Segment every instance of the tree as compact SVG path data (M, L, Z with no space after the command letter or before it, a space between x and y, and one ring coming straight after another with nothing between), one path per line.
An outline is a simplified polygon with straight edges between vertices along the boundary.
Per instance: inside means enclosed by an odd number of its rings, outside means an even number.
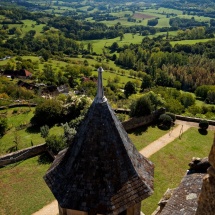
M126 83L124 89L124 93L127 98L131 95L136 93L136 91L135 84L130 81Z
M113 52L117 51L119 47L118 43L116 42L115 42L110 46L110 50Z
M120 41L122 41L124 38L124 33L123 32L119 32Z
M35 114L31 120L31 122L33 125L42 126L46 124L50 126L51 126L59 122L61 118L62 112L62 107L59 101L55 100L45 100L45 101L37 106L35 110Z
M197 97L201 97L202 99L206 99L207 98L207 94L209 90L210 90L212 86L207 85L203 85L198 87L197 86L195 93Z
M183 106L186 108L190 106L195 104L195 99L192 95L191 93L182 93L180 97L180 100Z
M160 107L164 106L165 102L164 101L161 97L160 95L156 94L152 91L148 92L150 93L145 94L145 95L150 101L153 108L153 110L155 110L159 107Z
M87 45L87 49L89 53L92 53L93 51L93 44L92 43L88 43Z
M51 64L45 64L43 70L44 77L46 82L50 83L51 85L56 83L57 79L56 81L56 74Z
M143 96L139 98L135 101L133 101L130 107L130 116L133 117L138 117L147 115L151 114L152 110L152 108L151 101L145 96Z
M142 78L141 90L143 91L148 88L151 88L152 86L152 80L151 76L145 73L144 74Z
M150 21L149 19L147 25L150 26L156 26L158 23L158 19L151 19Z
M215 90L211 90L209 91L208 91L207 95L207 99L208 103L215 104Z

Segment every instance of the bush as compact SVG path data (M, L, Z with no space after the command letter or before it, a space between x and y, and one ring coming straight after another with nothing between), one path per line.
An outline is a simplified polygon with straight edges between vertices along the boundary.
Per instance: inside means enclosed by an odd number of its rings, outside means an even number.
M209 124L207 120L201 120L199 123L200 130L201 129L206 130L209 126Z
M173 122L175 122L176 118L175 114L168 112L166 112L166 115L170 116Z
M164 114L160 115L158 122L159 120L159 126L166 128L170 128L171 127L173 122L172 118L168 115L167 114Z
M46 125L45 125L41 127L40 128L41 137L46 138L48 136L49 132L49 127Z
M50 150L55 154L59 154L57 153L67 147L67 145L65 140L63 136L53 135L49 135L46 139L46 143L49 150Z

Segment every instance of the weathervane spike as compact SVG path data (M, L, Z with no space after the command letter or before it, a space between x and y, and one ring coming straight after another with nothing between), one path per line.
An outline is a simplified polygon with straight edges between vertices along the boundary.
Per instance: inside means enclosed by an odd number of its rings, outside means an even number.
M102 103L107 101L106 96L105 98L104 93L102 79L102 72L104 72L103 68L101 67L99 67L98 70L98 86L97 91L96 102L98 103Z

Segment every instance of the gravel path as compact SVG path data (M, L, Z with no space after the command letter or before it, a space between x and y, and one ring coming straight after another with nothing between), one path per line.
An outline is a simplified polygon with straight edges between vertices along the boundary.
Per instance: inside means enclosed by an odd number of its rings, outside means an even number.
M151 143L140 151L141 154L148 158L149 157L153 154L160 150L162 148L176 139L181 137L182 133L189 129L191 127L198 127L198 123L189 122L178 120L176 120L175 125L176 123L176 127L168 133L163 136L155 141ZM56 200L45 206L40 210L35 213L31 214L34 215L58 215L58 204ZM209 126L209 130L214 130L215 132L215 126Z
M141 154L148 158L153 154L160 150L160 149L164 147L168 144L175 140L176 138L180 138L183 132L184 132L190 128L192 126L188 125L178 125L172 130L170 130L170 132L161 137L155 141L151 143L141 150L140 151Z
M58 215L58 203L55 199L54 201L47 205L43 207L43 208L36 212L31 215Z

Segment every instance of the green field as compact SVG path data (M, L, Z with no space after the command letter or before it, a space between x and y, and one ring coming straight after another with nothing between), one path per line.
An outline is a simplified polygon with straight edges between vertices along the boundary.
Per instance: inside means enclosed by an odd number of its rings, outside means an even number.
M154 190L154 194L142 202L142 210L146 215L150 215L157 207L157 204L165 192L169 188L173 188L177 187L185 174L188 168L188 164L192 159L194 157L200 157L200 158L208 156L212 145L213 141L214 132L209 130L207 135L202 135L199 133L197 128L191 128L182 135L182 139L177 139L150 157L149 159L154 163L155 167Z
M174 13L172 14L182 15L182 11L174 9L159 7L161 8L156 9L158 10L154 9L148 9L144 11L146 11L157 14L163 14L164 15Z
M27 32L31 30L35 30L36 32L36 36L40 36L43 28L46 25L44 24L37 25L36 22L37 21L29 20L20 20L24 23L22 24L10 24L9 26L10 30L11 28L15 27L19 29L21 33L21 37L23 37ZM0 29L2 27L1 23L0 25Z
M177 44L181 44L182 45L187 44L191 45L202 42L207 42L215 39L198 39L196 40L186 40L176 41L172 41L169 43L173 46L175 46Z
M103 48L111 46L114 42L117 42L120 48L121 47L124 45L130 45L131 43L136 44L140 44L145 36L140 36L142 35L136 34L134 35L130 33L126 33L125 35L124 33L124 37L121 42L119 37L112 39L108 39L94 40L84 41L85 45L86 46L89 42L93 44L93 51L94 51L98 54L102 54L103 52ZM159 32L154 35L150 35L147 37L151 38L158 37L156 36L163 35L164 37L166 36L166 32ZM177 35L177 31L170 31L169 34L169 36L175 36Z

